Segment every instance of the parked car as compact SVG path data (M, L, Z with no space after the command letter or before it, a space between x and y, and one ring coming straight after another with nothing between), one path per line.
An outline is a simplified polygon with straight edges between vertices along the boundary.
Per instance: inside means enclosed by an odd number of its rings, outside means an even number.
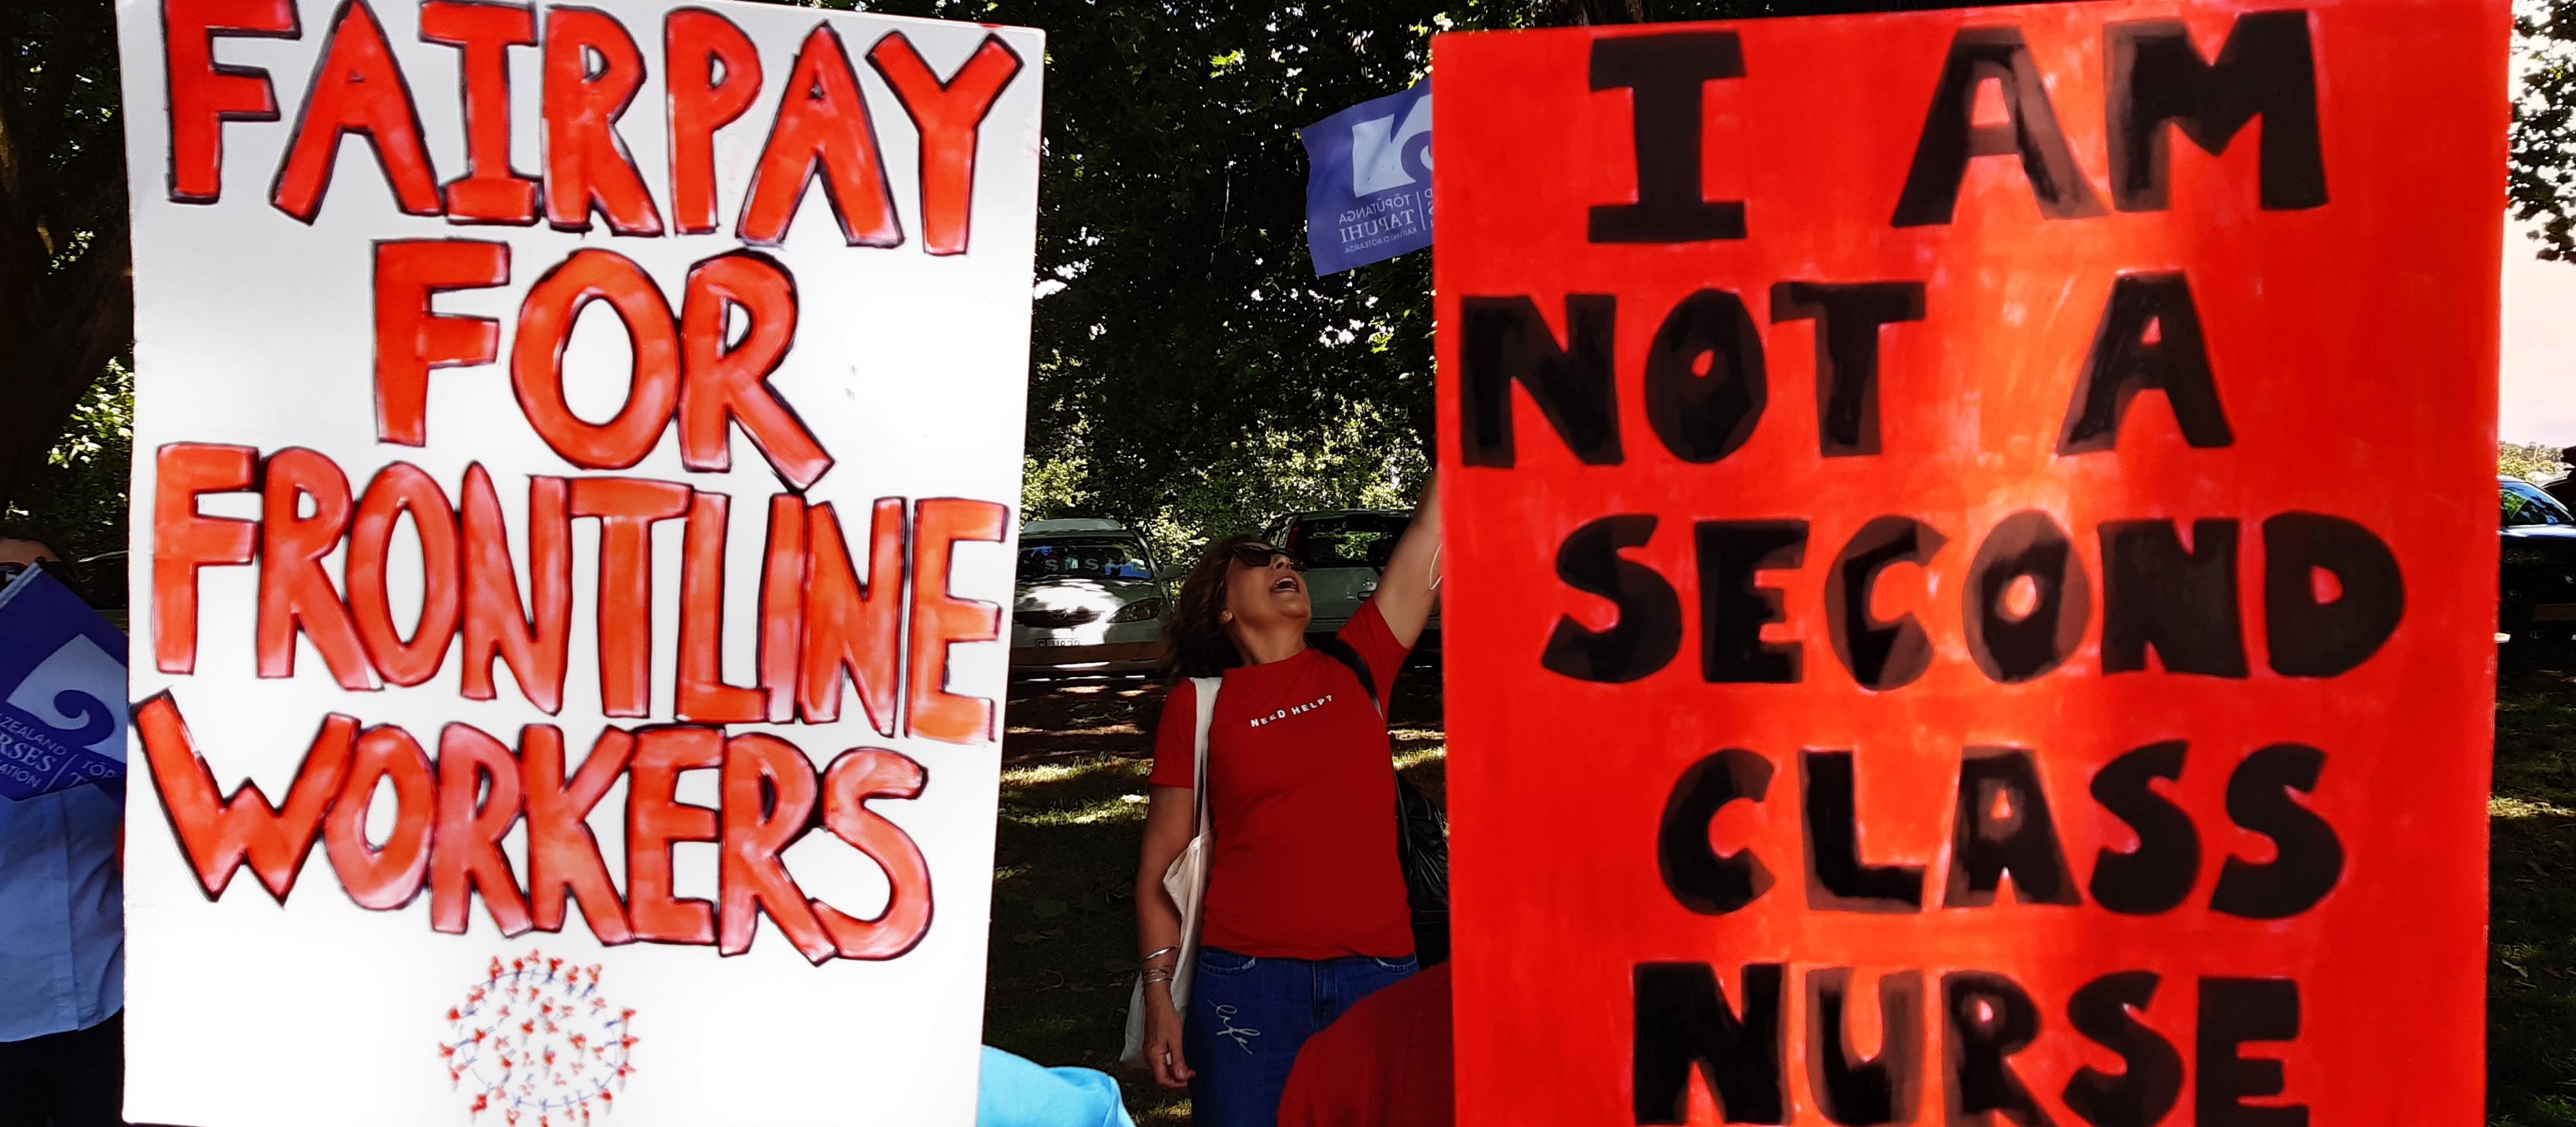
M1021 528L1010 656L1011 673L1016 676L1079 673L1108 675L1152 671L1163 654L1167 596L1150 548L1139 534L1111 520L1083 518L1032 521Z
M2573 511L2576 511L2576 474L2562 474L2557 477L2534 482L2548 495Z
M123 548L81 559L79 566L84 583L81 593L91 606L121 630L129 630L128 551Z
M1309 632L1325 636L1341 629L1364 601L1374 594L1393 549L1412 520L1411 509L1343 510L1294 513L1276 519L1264 533L1269 542L1290 552L1303 566L1312 609ZM1441 620L1436 608L1414 649L1420 654L1438 651Z
M2502 542L2498 630L2509 644L2544 640L2564 641L2576 634L2576 513L2531 483L2519 479L2499 477Z

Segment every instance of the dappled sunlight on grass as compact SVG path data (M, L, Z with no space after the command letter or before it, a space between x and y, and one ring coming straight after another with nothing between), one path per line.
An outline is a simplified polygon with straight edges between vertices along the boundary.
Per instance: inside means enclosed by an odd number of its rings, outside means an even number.
M1143 822L1147 807L1142 795L1136 795L1131 802L1124 796L1073 808L1059 808L1035 813L1014 819L1031 825L1087 825L1104 822Z
M1002 818L1007 822L1047 826L1074 825L1143 820L1145 808L1143 795L1151 762L1107 753L1100 753L1054 762L1011 768L1003 772Z
M1113 735L1117 734L1134 735L1141 733L1132 723L1114 722L1090 727L1076 727L1062 726L1044 727L1037 725L1012 725L1007 730L1009 734L1026 735L1040 734L1061 735Z
M2491 798L2489 805L2490 817L2500 819L2559 818L2576 819L2576 810L2550 802L2498 795Z
M2493 1127L2576 1127L2576 682L2561 674L2522 670L2503 677L2497 707L2494 782L2490 811L2489 1123Z
M1189 1107L1185 1101L1151 1108L1133 1117L1140 1127L1150 1124L1161 1124L1182 1125L1191 1123Z
M1102 755L1081 759L1005 769L1002 774L1002 784L1006 787L1026 787L1069 782L1130 761L1113 756Z

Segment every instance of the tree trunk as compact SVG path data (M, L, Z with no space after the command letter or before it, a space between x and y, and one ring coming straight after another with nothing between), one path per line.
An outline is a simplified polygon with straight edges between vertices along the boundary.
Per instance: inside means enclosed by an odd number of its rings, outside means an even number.
M99 231L96 242L74 266L50 277L43 276L41 261L31 285L19 268L0 268L0 324L10 328L0 340L0 394L11 406L0 414L0 508L24 499L73 412L107 364L126 351L133 333L133 304L126 230Z
M128 350L133 327L129 229L122 203L122 143L112 130L100 130L79 143L68 142L62 126L73 110L60 102L64 72L80 69L78 59L50 59L30 70L27 59L12 58L0 81L0 404L0 508L25 499L76 406L111 360ZM48 46L68 50L83 44L113 60L112 24L102 5L63 13Z

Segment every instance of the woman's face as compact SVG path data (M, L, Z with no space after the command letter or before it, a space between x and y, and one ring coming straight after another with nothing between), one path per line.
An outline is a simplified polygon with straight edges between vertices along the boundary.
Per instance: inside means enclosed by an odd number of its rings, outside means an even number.
M1261 565L1250 564L1240 557L1230 561L1225 604L1230 625L1240 625L1249 630L1260 631L1284 625L1302 629L1311 618L1310 597L1302 576L1290 566L1290 558L1284 554L1273 554ZM1238 555L1251 555L1267 545L1256 545Z

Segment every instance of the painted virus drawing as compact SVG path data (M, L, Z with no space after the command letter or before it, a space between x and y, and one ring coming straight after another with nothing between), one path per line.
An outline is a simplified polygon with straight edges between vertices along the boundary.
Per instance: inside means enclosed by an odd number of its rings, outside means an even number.
M437 1052L457 1090L472 1092L468 1119L483 1122L488 1113L504 1127L577 1127L612 1109L632 1073L631 1052L639 1040L632 1032L636 1010L615 1005L600 992L600 965L578 966L534 950L519 958L491 960L485 980L469 986L461 1003L446 1012L448 1031Z

